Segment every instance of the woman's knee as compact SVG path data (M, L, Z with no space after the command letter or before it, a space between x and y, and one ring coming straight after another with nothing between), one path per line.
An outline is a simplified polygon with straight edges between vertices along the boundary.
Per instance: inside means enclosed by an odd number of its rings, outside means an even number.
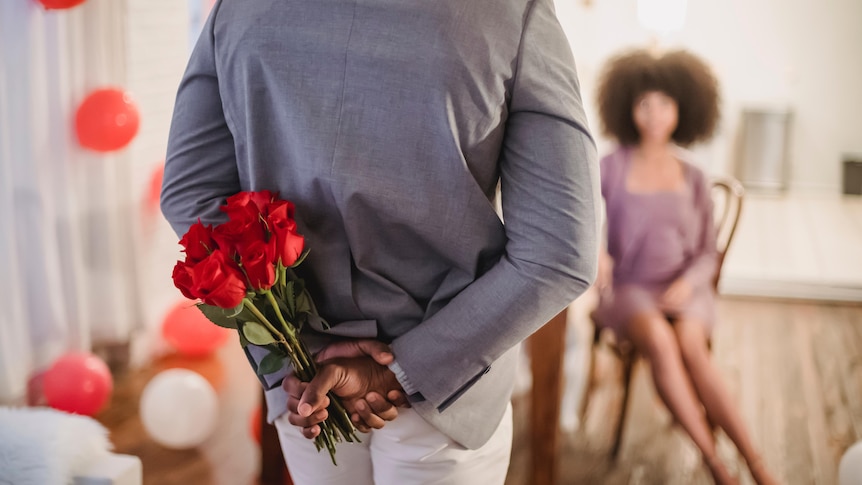
M697 365L709 359L708 339L703 325L699 322L691 320L677 322L674 329L682 357L687 366Z
M659 315L646 314L635 317L632 327L636 327L636 332L631 332L633 342L640 352L650 360L658 359L679 354L679 346L668 321Z

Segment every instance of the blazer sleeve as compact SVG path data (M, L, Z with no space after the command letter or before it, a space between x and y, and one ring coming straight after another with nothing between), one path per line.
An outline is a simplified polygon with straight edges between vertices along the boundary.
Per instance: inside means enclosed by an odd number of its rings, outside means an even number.
M682 275L692 286L697 287L711 286L717 269L718 257L716 242L716 232L713 217L713 204L709 186L705 176L698 171L695 184L695 196L696 214L699 219L698 224L700 230L696 237L695 250L692 255L688 266Z
M184 234L199 217L206 224L213 224L225 221L219 209L225 199L241 190L237 171L234 141L223 110L215 62L214 26L221 0L215 4L194 48L178 90L169 135L161 197L161 208L164 215L178 235Z
M490 365L505 352L525 339L568 305L591 285L596 275L599 223L599 174L595 145L589 135L570 46L556 18L552 0L535 0L526 16L511 93L506 130L500 161L502 207L507 241L505 253L496 264L431 317L392 342L392 349L405 379L441 411L481 378Z

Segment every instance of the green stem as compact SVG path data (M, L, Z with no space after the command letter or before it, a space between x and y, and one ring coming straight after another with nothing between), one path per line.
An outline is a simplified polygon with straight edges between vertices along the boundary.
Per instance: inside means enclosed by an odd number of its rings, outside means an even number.
M282 313L276 299L271 290L267 290L257 293L264 295L274 311L281 325L286 333L286 337L276 330L249 298L243 300L254 315L275 335L281 338L281 342L287 348L289 356L293 362L294 368L301 380L309 382L316 372L316 366L302 343L298 338L295 328L287 322ZM315 438L315 445L319 452L325 448L330 455L333 465L337 465L335 457L336 451L335 443L345 441L358 443L359 439L345 409L339 399L334 393L330 393L330 415L328 419L321 423L321 434ZM289 275L294 276L292 270L285 268L278 269L284 271L283 276L279 278L283 285Z
M243 299L244 304L257 318L278 340L281 343L286 345L287 342L283 334L277 330L254 304L253 301L248 298Z
M287 323L274 296L270 290L265 290L263 293L273 308L279 321L289 337L295 337L295 331L292 326Z
M266 290L260 293L265 295L287 335L288 343L295 350L291 354L297 364L297 370L309 375L313 376L316 370L312 362L304 348L299 341L294 327L286 321L274 296L270 290Z
M277 264L276 273L276 282L275 287L281 297L285 297L284 296L286 289L286 275L285 268L279 259Z

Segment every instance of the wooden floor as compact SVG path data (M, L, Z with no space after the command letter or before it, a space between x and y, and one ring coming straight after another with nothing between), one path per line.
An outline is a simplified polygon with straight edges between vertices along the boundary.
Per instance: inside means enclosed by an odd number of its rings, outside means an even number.
M851 444L862 439L862 306L833 306L734 299L722 299L719 305L719 321L714 338L714 357L749 426L750 433L783 484L836 484L838 463L842 454ZM609 461L610 434L619 409L620 385L620 366L611 352L604 350L598 354L596 388L584 421L575 432L564 433L559 484L687 484L712 483L693 444L679 427L672 425L669 415L653 390L648 367L642 362L636 366L628 418L618 463ZM530 481L526 471L526 398L515 400L516 418L516 442L507 485L529 485ZM746 484L753 483L731 442L719 433L719 454Z
M169 356L142 370L127 373L115 378L115 389L110 406L96 417L109 429L115 452L136 455L142 459L144 474L143 485L248 485L257 483L260 451L253 438L251 425L261 387L257 381L238 345L231 341L214 356L201 359L190 359L177 356ZM147 382L158 373L168 368L187 368L204 376L213 386L219 398L220 418L213 435L198 447L186 450L171 450L161 446L149 438L142 425L138 412L138 400Z
M837 464L844 450L862 437L862 306L831 306L815 304L726 299L719 304L719 321L714 340L714 358L722 370L754 438L769 463L785 484L835 484ZM258 386L241 353L231 346L220 351L217 356L200 362L174 358L117 378L117 389L110 408L97 417L109 427L116 451L138 455L144 463L144 484L218 484L243 485L256 483L259 453L249 431L251 414L257 404ZM669 417L653 391L645 364L635 370L633 394L620 457L615 465L608 460L610 433L619 406L619 367L609 352L600 352L597 364L597 388L583 424L575 432L564 432L560 484L692 484L711 483L692 444L680 429L671 425ZM215 383L222 407L221 420L213 436L196 450L169 451L154 443L146 436L137 415L137 398L148 379L162 369L176 366L193 368ZM526 395L515 398L516 432L508 485L530 485L527 469ZM719 435L720 455L735 469L739 470L739 458L727 438ZM739 471L744 484L752 482L743 469Z

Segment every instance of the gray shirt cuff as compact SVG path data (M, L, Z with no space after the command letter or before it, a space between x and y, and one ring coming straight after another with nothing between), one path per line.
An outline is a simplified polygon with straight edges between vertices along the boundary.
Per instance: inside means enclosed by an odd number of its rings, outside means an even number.
M395 374L396 378L401 385L405 393L409 396L411 396L419 393L418 389L412 384L402 368L397 361L393 361L392 363L388 365L388 368Z

